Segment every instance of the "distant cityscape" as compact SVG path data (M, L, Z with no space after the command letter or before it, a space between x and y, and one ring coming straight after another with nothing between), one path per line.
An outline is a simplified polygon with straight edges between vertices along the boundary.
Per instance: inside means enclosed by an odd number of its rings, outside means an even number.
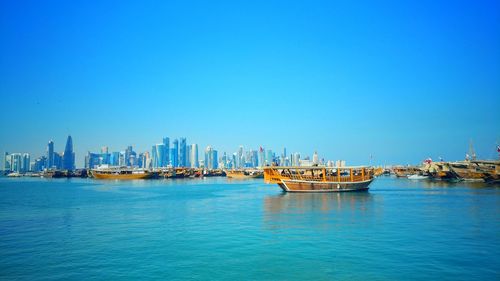
M83 168L92 169L105 165L148 169L155 170L180 167L191 168L201 168L209 170L222 169L233 169L256 168L273 165L284 166L311 166L315 165L328 166L344 166L346 161L326 161L315 152L312 157L307 156L303 157L297 152L288 154L285 147L281 153L261 147L257 150L253 149L246 150L240 145L236 152L229 154L225 152L221 154L210 145L205 148L202 159L200 156L198 144L188 144L187 139L182 137L171 141L169 137L164 137L161 142L152 146L151 151L137 153L130 145L124 150L110 152L108 146L103 146L99 152L86 152ZM72 171L76 170L74 149L72 136L68 136L65 147L64 152L56 152L54 143L51 139L47 145L45 154L31 161L30 153L13 153L5 152L4 163L4 170L17 173L38 172L49 170L61 170Z

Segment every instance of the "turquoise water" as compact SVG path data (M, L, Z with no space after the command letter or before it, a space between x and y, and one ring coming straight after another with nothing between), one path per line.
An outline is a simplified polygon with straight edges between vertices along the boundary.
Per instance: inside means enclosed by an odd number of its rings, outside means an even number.
M275 185L267 185L258 180L236 181L220 178L184 180L118 181L99 181L88 179L60 179L0 178L0 278L26 280L129 280L146 279L181 280L500 280L500 187L480 184L461 183L451 184L388 178L378 178L367 193L315 194L285 194Z

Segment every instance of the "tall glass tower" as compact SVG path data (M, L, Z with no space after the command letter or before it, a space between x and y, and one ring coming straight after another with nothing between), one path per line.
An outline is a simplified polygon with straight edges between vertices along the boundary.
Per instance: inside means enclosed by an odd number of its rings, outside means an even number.
M156 153L155 151L156 159L156 167L165 167L168 165L166 164L168 163L164 162L166 158L165 153L165 145L162 143L155 145Z
M178 167L179 165L178 157L179 153L179 142L176 138L173 142L173 146L172 148L173 152L171 154L171 158L170 160L173 167Z
M186 138L180 138L179 149L179 158L178 156L179 162L179 166L182 167L186 167L186 158L187 154L186 147Z
M162 163L163 163L163 167L166 167L169 163L170 159L169 155L170 149L170 140L168 137L164 137L163 140L164 149Z
M51 169L54 165L54 142L51 140L50 140L47 146L47 160L46 167L47 169Z
M191 144L190 159L190 161L191 167L195 168L199 166L198 153L198 145L196 144Z
M72 137L68 136L64 152L63 159L63 168L64 170L73 171L75 168L75 156L73 150L73 146Z

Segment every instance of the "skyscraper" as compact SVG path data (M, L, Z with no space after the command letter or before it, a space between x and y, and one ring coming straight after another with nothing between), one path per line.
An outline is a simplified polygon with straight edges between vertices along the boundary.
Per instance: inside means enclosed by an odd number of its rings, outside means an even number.
M126 150L125 151L125 165L128 166L133 166L133 163L131 161L132 156L134 158L136 157L136 153L133 150L132 146L128 146Z
M180 138L179 149L179 158L178 156L179 162L179 167L184 167L188 166L186 164L187 153L186 148L186 138Z
M297 152L296 151L293 155L292 165L295 166L300 166L300 154Z
M25 152L22 156L21 171L24 172L29 172L30 170L30 154L26 153Z
M167 157L165 155L166 150L165 149L165 144L161 143L160 144L156 144L155 149L156 150L154 155L156 156L155 164L155 168L166 167L167 165L166 161L165 163Z
M47 161L46 168L48 169L52 169L54 165L54 142L51 140L50 140L47 146Z
M179 165L178 159L179 149L179 142L176 138L173 142L172 152L170 156L172 156L171 157L170 161L173 167L178 167Z
M193 168L199 167L198 154L198 145L196 144L191 144L190 163Z
M273 165L274 158L273 155L272 150L267 150L265 162L266 165L269 166Z
M75 155L73 151L73 146L72 137L69 135L67 139L63 157L63 169L66 170L71 171L75 169Z
M212 148L211 146L207 146L206 150L205 151L205 162L204 160L205 169L211 170L213 169L217 169L218 166L217 151Z
M213 153L212 158L213 160L212 169L217 169L218 167L218 152L217 150L213 150L212 155Z
M237 162L238 160L237 167L237 168L241 168L243 167L245 163L244 164L243 153L243 146L240 145L239 149L238 150L238 157Z
M163 163L163 167L165 167L169 164L170 158L169 151L170 153L170 139L167 137L165 137L163 138L164 150L163 158L161 162Z
M259 149L258 160L258 166L263 167L265 166L265 163L264 150L261 146Z
M118 166L119 164L120 153L118 152L112 152L110 155L110 159L109 161L110 165L114 166Z
M184 167L191 167L191 149L192 149L191 145L186 145L186 166Z
M11 171L11 163L12 163L10 154L7 152L5 152L4 159L4 170L7 171Z
M156 150L156 145L153 145L151 151L151 164L153 169L155 169L159 167L157 151Z
M53 153L54 161L53 168L56 169L62 169L63 165L63 158L61 154L59 153L55 152Z
M22 154L20 153L15 153L11 154L11 171L19 173L23 172L22 171Z
M318 165L319 163L319 158L317 152L315 151L313 155L313 161L312 159L313 165Z

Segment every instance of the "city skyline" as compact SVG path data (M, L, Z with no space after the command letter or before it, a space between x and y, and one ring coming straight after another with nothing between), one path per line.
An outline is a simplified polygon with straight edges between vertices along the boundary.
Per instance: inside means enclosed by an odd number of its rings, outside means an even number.
M319 164L328 166L342 164L354 165L344 158L325 158L324 155L319 156L316 150L312 154L296 151L287 153L287 149L284 145L282 152L273 148L260 146L256 149L241 145L236 149L225 151L220 151L210 145L200 152L197 143L188 143L186 137L171 138L163 137L162 142L152 145L151 151L134 149L134 145L127 145L125 149L115 150L106 145L100 147L99 152L95 150L86 152L82 164L76 161L72 135L67 135L66 144L63 152L57 152L54 141L51 139L47 144L45 154L35 154L24 152L3 152L4 156L2 170L9 166L10 170L19 172L40 171L46 169L73 170L81 168L92 169L100 165L127 166L151 169L158 169L170 167L187 167L196 168L201 167L210 169L245 168L261 167L273 164L287 166L297 166ZM367 163L361 163L365 165L394 165L417 164L429 161L433 157L428 157L417 163L377 163L371 154ZM477 154L471 141L467 150L464 155L464 159L471 157L482 156ZM496 144L494 151L492 159L498 156L500 146ZM436 161L450 160L440 156L433 159ZM171 139L173 146L169 147ZM469 155L473 149L473 155Z
M131 145L138 151L149 151L162 135L183 136L199 145L200 154L210 144L220 152L236 150L240 144L253 149L263 146L311 154L316 150L327 159L344 159L351 164L368 164L371 159L377 164L415 164L429 157L434 159L463 160L471 139L480 158L496 158L496 146L500 141L500 51L498 12L500 5L496 0L473 4L464 2L412 2L390 1L382 3L304 2L300 1L239 3L220 1L212 3L154 2L142 3L122 1L120 5L96 1L57 3L0 2L0 59L0 89L2 100L0 139L0 153L26 152L36 159L50 139L54 140L57 152L63 153L67 135L73 135L77 167L81 164L87 151L98 151L104 144L117 151Z
M272 165L295 166L316 164L332 166L335 162L318 156L317 151L313 153L312 160L309 154L297 152L288 154L285 146L281 152L260 146L258 150L240 145L237 150L220 152L209 144L200 157L200 152L196 143L187 143L186 137L172 138L173 147L170 147L170 137L163 137L161 142L152 146L151 151L137 151L130 145L123 150L113 151L107 146L101 146L99 151L87 151L82 167L75 162L75 153L73 149L73 136L68 135L64 151L60 153L55 150L55 144L53 140L48 141L45 154L35 158L30 162L31 153L4 152L3 169L18 172L36 172L44 170L67 170L72 171L79 168L92 169L103 165L136 167L150 169L158 169L172 167L186 167L195 168L202 167L208 169L231 169L254 168ZM345 165L345 160L337 160Z

